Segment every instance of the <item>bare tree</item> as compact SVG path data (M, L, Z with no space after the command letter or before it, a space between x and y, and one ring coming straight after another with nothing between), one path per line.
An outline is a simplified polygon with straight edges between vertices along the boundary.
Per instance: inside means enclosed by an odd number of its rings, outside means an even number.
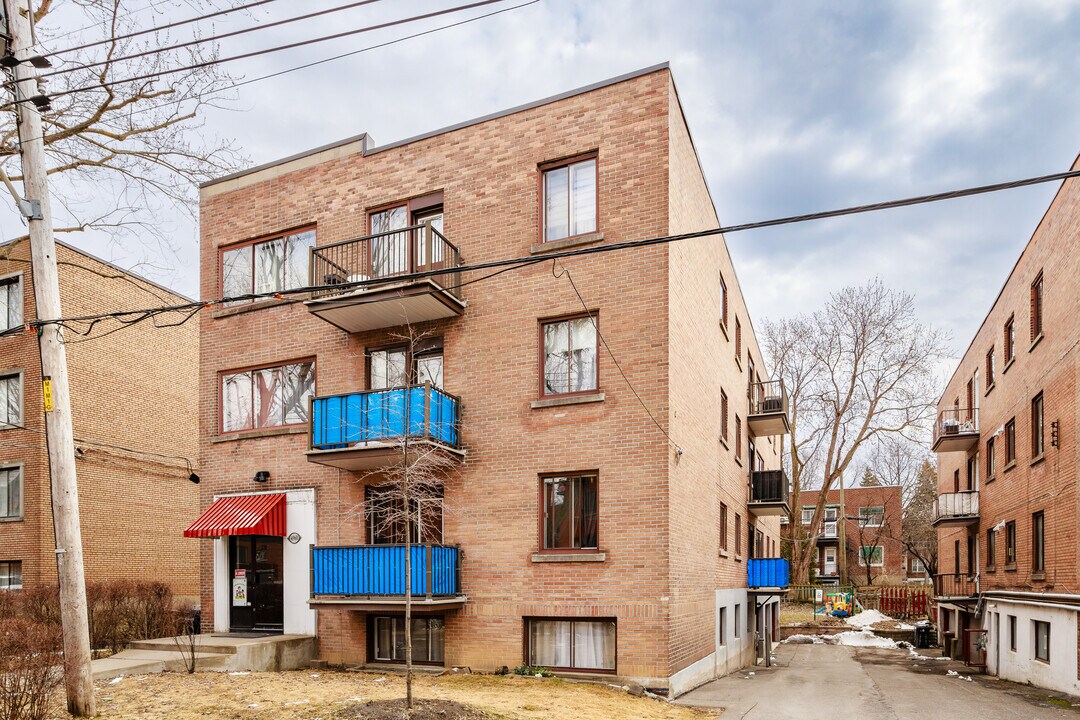
M903 507L903 522L898 535L893 527L894 540L901 543L906 553L920 561L927 572L932 576L936 573L938 553L937 532L933 525L933 507L937 493L937 477L932 455L927 450L925 443L909 441L903 437L892 436L878 439L870 456L869 466L874 468L873 472L887 484L901 486Z
M210 65L162 77L112 84L117 81L211 61L218 56L214 42L162 52L174 39L164 32L123 39L49 57L55 67L47 71L64 73L41 81L45 93L107 85L53 98L52 109L43 111L44 140L57 217L56 233L77 232L93 228L142 240L152 236L165 245L167 234L158 221L163 208L172 204L194 215L197 183L236 169L244 160L231 140L217 139L202 129L201 114L207 109L232 98L226 95L234 80L218 66ZM154 23L119 0L40 0L33 14L39 49L45 55L101 38L117 38ZM13 105L0 114L0 170L9 180L19 182L17 130ZM241 4L239 0L171 0L154 8L158 14L182 8L187 16ZM84 32L61 34L62 23L89 22ZM121 58L146 52L144 56L128 60Z
M785 380L793 428L788 461L793 489L790 529L793 573L800 583L806 581L813 548L820 529L828 492L872 439L892 435L913 438L924 432L934 409L938 387L935 371L938 361L944 357L947 336L917 321L913 295L888 289L878 278L863 286L846 288L830 295L825 307L814 313L764 325L764 344L776 374ZM799 521L801 489L816 486L821 490L811 523L805 526Z
M404 548L406 708L413 709L412 612L413 608L412 582L412 544L427 544L435 533L430 519L443 516L445 509L444 497L446 484L457 469L457 462L443 447L411 437L413 392L406 391L401 421L404 432L393 442L397 450L392 460L361 475L358 481L373 484L377 491L365 504L365 514L375 533L400 538ZM396 336L413 348L424 339L426 333L417 332L410 324L404 334ZM406 369L406 383L415 382ZM425 392L431 392L430 383L424 383Z
M866 585L872 585L874 578L874 566L873 562L877 547L881 547L881 563L882 573L885 573L886 542L894 542L892 528L899 519L892 516L889 506L883 499L880 513L861 513L851 518L856 520L854 533L846 538L848 546L845 550L849 557L848 567L851 567L853 563L860 567L865 574Z

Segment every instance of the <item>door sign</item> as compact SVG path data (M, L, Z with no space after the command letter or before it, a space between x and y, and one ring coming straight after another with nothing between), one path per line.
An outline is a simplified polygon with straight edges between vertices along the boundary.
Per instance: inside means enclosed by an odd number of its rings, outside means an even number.
M240 569L234 570L234 577L232 580L232 605L235 607L245 607L249 606L246 570Z

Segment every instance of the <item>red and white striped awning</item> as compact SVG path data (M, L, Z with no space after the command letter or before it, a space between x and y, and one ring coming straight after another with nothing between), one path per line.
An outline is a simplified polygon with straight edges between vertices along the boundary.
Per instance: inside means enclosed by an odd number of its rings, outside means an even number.
M286 495L281 493L223 497L214 501L183 533L184 537L202 538L235 535L253 535L286 536Z

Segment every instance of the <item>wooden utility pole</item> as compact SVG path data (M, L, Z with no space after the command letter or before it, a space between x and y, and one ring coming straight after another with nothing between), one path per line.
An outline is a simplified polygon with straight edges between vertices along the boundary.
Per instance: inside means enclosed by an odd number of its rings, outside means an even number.
M846 514L845 492L843 472L839 474L839 496L840 510L838 519L839 523L838 529L839 541L839 555L838 560L840 567L839 577L841 583L848 584L847 559L846 532L847 512Z
M39 337L48 450L64 645L64 664L68 711L75 716L90 717L95 714L87 608L73 434L66 355L61 326L57 324L40 325ZM55 243L51 216L40 111L29 99L40 95L36 71L25 61L33 53L30 10L25 0L3 0L10 42L9 55L21 61L13 66L17 121L23 176L23 201L18 204L28 221L37 320L54 320L62 318Z

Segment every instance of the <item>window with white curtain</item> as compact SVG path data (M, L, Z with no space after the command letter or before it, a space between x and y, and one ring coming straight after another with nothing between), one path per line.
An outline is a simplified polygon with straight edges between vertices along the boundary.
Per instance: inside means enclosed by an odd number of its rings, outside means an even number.
M542 323L543 362L543 395L555 395L594 391L598 388L597 331L598 316L594 315Z
M0 332L23 325L23 305L21 275L16 275L0 280Z
M588 620L527 619L528 661L529 666L563 669L615 671L616 624L615 620Z
M22 426L22 387L23 383L21 373L16 372L0 376L0 427Z
M22 518L22 473L20 467L10 467L8 468L0 468L0 519L7 520Z
M594 232L597 228L597 188L596 157L546 169L543 173L543 240L547 242Z
M374 390L381 390L407 386L409 382L407 363L407 351L404 345L396 348L369 351L369 366L370 370L369 389Z
M22 588L22 570L21 561L0 561L0 590L17 590Z
M231 373L221 374L222 431L227 432L266 427L299 424L307 421L309 399L314 391L314 363L310 361Z
M311 229L242 245L224 250L221 255L222 293L224 297L233 297L255 293L266 293L303 287L309 284L310 252L316 241L316 231ZM248 299L225 303L231 305L252 302Z

